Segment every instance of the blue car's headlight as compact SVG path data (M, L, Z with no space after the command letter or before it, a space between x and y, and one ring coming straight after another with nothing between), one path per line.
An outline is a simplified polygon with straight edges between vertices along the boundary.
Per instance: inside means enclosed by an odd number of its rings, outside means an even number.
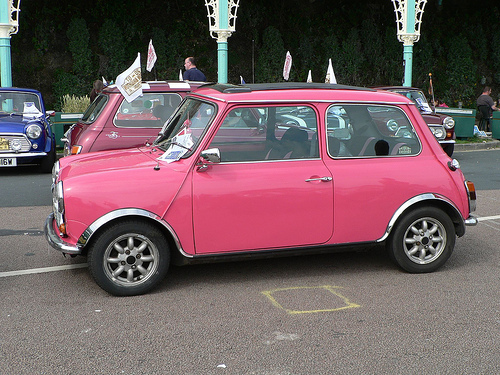
M26 131L27 136L32 139L38 139L40 136L42 132L42 128L38 125L32 124L33 125L29 125Z

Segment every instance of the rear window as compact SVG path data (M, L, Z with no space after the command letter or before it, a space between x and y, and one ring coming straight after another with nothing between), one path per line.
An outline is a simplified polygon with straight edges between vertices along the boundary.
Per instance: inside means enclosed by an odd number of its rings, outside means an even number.
M398 107L379 105L352 105L333 105L328 108L326 125L327 129L327 142L329 155L333 157L370 157L403 156L417 155L421 149L421 144L415 131L405 112Z
M129 103L125 100L123 100L113 120L114 125L118 127L137 128L161 128L175 110L181 101L181 96L176 93L147 93Z
M100 94L90 105L84 113L81 119L82 122L87 123L93 123L99 116L109 99L108 95Z

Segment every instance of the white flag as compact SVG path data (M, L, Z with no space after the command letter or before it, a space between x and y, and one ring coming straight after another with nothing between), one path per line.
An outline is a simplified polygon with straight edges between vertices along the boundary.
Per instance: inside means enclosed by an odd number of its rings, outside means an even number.
M147 71L151 72L157 59L157 55L156 55L154 47L152 43L152 40L150 40L148 50L148 55L146 69Z
M182 68L179 73L179 81L183 81L183 79Z
M242 85L246 84L246 83L241 75L240 76L240 82Z
M312 80L312 76L311 71L310 69L308 75L307 79L307 83L311 83L313 82Z
M287 51L286 57L283 70L283 77L286 81L287 80L289 79L289 75L291 68L292 63L292 59L291 55L289 51Z
M140 61L140 52L137 57L133 64L125 71L118 76L116 80L116 85L122 94L128 102L132 101L136 98L142 95L142 81Z
M102 80L103 84L105 87L108 86L108 83L104 77L102 75Z
M332 65L331 59L329 59L329 64L325 80L325 83L336 84L337 84L336 78L334 72Z

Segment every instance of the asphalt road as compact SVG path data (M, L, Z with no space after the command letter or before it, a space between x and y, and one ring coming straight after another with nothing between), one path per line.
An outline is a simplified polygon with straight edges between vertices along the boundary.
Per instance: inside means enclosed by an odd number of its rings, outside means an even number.
M65 258L49 247L42 234L43 223L50 209L49 177L29 170L22 172L0 170L0 374L238 374L277 375L300 374L500 374L500 344L499 267L500 217L499 150L456 153L466 177L474 181L478 190L478 226L467 229L466 235L457 240L454 254L442 269L430 274L414 275L399 271L380 248L366 248L360 252L172 268L159 288L145 296L118 298L106 294L92 281L86 269L84 258Z

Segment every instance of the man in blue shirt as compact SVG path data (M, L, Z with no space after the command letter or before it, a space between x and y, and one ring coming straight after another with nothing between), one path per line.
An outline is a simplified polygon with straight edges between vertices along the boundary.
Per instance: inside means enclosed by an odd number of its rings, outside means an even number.
M206 77L205 76L201 71L196 68L195 61L194 57L188 57L185 59L185 63L184 65L186 70L183 74L183 78L184 80L195 81L206 81Z

